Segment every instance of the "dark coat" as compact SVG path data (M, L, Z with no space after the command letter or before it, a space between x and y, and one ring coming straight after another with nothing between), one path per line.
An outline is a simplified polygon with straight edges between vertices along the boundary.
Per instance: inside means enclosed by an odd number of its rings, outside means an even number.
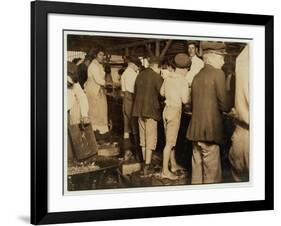
M223 119L222 112L229 112L231 105L227 91L226 92L225 76L223 71L215 68L210 65L206 64L204 68L194 77L192 84L192 91L191 95L192 101L192 117L188 128L187 135L187 139L194 141L199 141L220 144L224 142L224 132Z
M78 65L78 79L79 83L82 88L83 89L84 89L84 85L88 78L87 72L88 68L88 67L84 62Z
M133 116L138 117L151 118L157 121L161 120L161 112L159 100L160 90L161 87L163 82L163 79L160 74L159 74L155 72L150 68L148 68L139 73L139 74L136 79L135 86L135 97L133 109Z

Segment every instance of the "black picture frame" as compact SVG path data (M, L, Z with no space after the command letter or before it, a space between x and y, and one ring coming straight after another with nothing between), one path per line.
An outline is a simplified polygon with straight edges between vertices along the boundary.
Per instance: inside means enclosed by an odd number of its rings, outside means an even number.
M72 3L52 2L36 1L31 3L31 224L44 224L78 222L123 219L159 217L232 212L266 210L272 210L274 207L274 200L273 143L274 124L273 111L274 106L273 75L273 26L274 20L273 16L215 12L210 12L153 8L131 7ZM250 201L180 205L149 207L82 211L68 212L48 212L48 174L47 170L48 164L48 83L48 58L47 54L48 42L48 22L47 18L49 13L80 15L88 15L155 19L168 20L209 22L231 24L261 25L265 27L265 121L265 200Z

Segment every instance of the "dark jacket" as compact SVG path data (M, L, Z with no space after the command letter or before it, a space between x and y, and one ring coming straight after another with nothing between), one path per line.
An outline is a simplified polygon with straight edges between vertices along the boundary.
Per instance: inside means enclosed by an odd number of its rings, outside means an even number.
M84 85L87 80L88 76L87 73L88 67L84 62L78 65L78 77L79 83L82 88L83 89L84 89Z
M139 74L136 79L135 86L135 97L133 109L133 116L138 117L151 118L158 121L161 119L161 113L159 99L160 91L163 81L162 77L158 73L154 72L151 68L148 68L139 73Z
M187 135L187 139L194 141L210 142L213 143L220 144L224 142L224 132L223 119L222 112L228 112L231 106L228 94L226 90L225 76L223 71L215 68L210 65L206 64L204 68L194 77L192 84L192 91L191 95L192 101L192 117L188 128Z

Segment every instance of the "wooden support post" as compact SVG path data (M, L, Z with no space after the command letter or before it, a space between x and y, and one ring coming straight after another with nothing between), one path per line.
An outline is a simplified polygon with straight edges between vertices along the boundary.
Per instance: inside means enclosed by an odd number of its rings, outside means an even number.
M160 41L158 40L156 40L155 45L155 56L160 56Z
M151 48L151 44L149 42L147 45L146 43L146 48L148 52L149 57L150 56L154 56L153 55Z
M129 48L127 46L125 49L125 56L129 56Z
M166 44L160 55L160 59L163 59L166 53L172 42L172 40L168 40L166 43Z
M136 48L138 47L133 47L131 51L131 55L134 56L135 56Z
M198 50L198 54L199 56L203 56L202 43L200 40Z

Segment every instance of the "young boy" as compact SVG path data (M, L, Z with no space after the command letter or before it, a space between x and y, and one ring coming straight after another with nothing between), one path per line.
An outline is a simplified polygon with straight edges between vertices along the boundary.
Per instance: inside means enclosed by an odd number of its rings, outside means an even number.
M165 79L160 91L160 94L166 98L165 103L166 105L163 112L163 119L165 131L166 139L166 144L163 153L163 164L162 177L167 179L174 180L178 178L172 171L176 171L178 167L175 160L175 152L173 149L176 144L180 124L182 109L182 105L188 102L189 97L189 93L188 84L184 76L185 76L187 72L187 68L190 63L190 59L185 53L180 53L175 56L174 61L175 71L171 72ZM171 172L169 169L169 162L171 160Z

